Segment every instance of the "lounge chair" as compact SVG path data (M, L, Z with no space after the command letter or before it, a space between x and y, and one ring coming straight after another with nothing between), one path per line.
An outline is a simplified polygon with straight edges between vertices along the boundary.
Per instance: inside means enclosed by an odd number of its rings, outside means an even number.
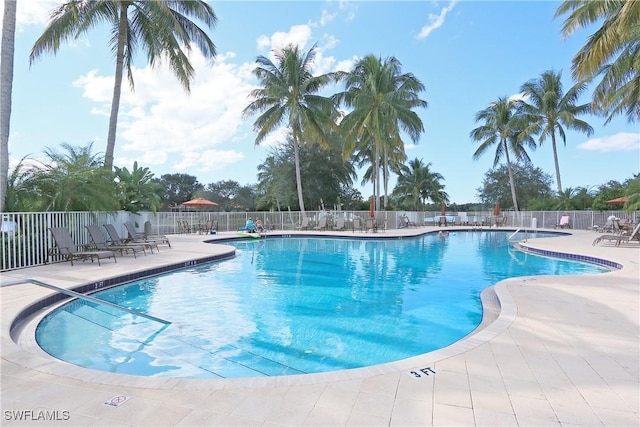
M139 233L135 230L135 226L130 222L125 222L125 227L128 233L128 238L124 240L127 243L132 243L154 245L159 252L158 243L166 243L169 241L163 241L160 239L147 239L143 233Z
M562 229L566 228L570 228L570 216L568 215L562 215L558 223L555 227L556 229L558 228Z
M640 241L640 224L636 225L631 234L604 234L598 237L593 241L592 245L594 246L603 241L615 242L615 246L619 246L623 242L627 243L633 240L637 240Z
M115 263L117 261L114 252L108 250L104 251L99 250L93 251L81 250L80 246L76 245L68 229L61 227L51 227L49 229L54 239L57 249L57 253L70 261L73 267L73 259L80 259L84 261L88 259L92 261L97 260L99 267L100 265L100 259L113 258Z
M118 252L122 255L131 251L136 259L136 252L142 251L146 256L146 251L144 245L139 245L115 244L111 241L107 241L102 234L99 227L95 225L86 225L85 227L89 233L92 242L87 246L94 250Z
M303 217L299 226L299 227L296 228L299 230L307 230L309 227L309 220L307 216Z
M123 245L132 243L131 241L121 238L115 228L112 224L104 224L105 229L106 229L109 236L110 241L114 244ZM146 248L150 249L151 253L153 253L153 248L159 249L156 243L150 242L133 242L134 245L142 245Z
M317 226L314 227L314 230L325 230L327 227L327 218L328 217L324 216L319 219Z
M336 220L336 222L333 229L335 231L343 231L345 228L345 218L343 217L338 217Z
M144 240L153 240L161 244L167 244L171 248L170 240L165 235L153 234L152 231L152 226L150 221L146 221L144 225L144 232L143 236Z

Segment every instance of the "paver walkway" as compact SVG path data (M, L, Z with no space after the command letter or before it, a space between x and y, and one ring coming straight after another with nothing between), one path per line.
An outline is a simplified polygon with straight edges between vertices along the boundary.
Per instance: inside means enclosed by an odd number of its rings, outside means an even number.
M621 247L591 245L596 233L575 230L572 236L528 240L528 245L542 249L598 257L623 264L622 270L596 275L515 278L501 282L493 288L500 305L498 317L478 333L444 349L399 362L379 366L324 374L233 380L189 380L134 377L87 370L52 359L33 343L34 322L27 323L16 344L9 335L11 322L23 308L52 292L30 284L1 288L2 320L1 400L3 425L116 425L120 426L201 425L295 426L333 425L392 426L467 425L490 426L639 426L639 366L640 246L631 244ZM103 263L102 268L82 262L72 268L66 263L2 273L2 282L29 277L68 287L162 264L184 262L225 251L224 247L202 244L203 236L172 236L173 247L134 261L132 257L118 258L118 264ZM425 232L434 228L388 231L387 236ZM104 404L119 395L129 399L119 407Z

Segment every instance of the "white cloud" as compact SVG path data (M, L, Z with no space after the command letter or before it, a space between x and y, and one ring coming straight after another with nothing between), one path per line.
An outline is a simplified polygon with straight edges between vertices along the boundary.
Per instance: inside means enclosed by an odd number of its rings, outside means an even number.
M444 24L446 16L453 8L455 5L456 1L454 0L449 3L450 4L441 10L439 15L431 14L428 15L428 24L424 25L421 30L416 37L418 39L422 39L428 37L431 32L439 28Z
M155 68L147 67L133 70L136 91L130 91L127 81L123 81L118 127L118 141L117 148L121 151L115 163L130 166L133 157L143 164L166 164L176 170L210 170L242 161L244 154L230 147L243 124L242 111L247 106L252 78L250 72L253 67L246 64L237 65L229 62L236 55L220 54L213 65L208 65L206 59L195 50L190 59L197 75L191 84L190 95L186 92L165 63ZM100 76L97 70L92 70L72 83L83 90L83 96L98 104L91 111L97 114L109 114L113 85L113 76Z
M577 146L578 149L582 150L606 152L631 151L635 151L640 150L640 133L619 133L616 134L600 138L591 139Z
M292 26L288 32L275 32L270 37L265 35L261 36L257 39L257 48L261 51L269 50L271 52L281 50L289 45L296 45L300 47L300 49L304 50L311 37L311 26L306 24Z

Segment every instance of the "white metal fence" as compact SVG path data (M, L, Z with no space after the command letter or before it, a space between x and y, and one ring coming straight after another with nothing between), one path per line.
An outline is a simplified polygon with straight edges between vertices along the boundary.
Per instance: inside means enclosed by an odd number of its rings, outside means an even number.
M295 230L301 223L301 213L289 211L273 212L169 212L133 214L121 211L116 213L96 212L3 213L0 225L0 241L2 249L2 271L28 267L59 261L60 257L50 256L55 245L48 228L53 227L64 227L70 230L76 244L81 245L91 241L84 225L98 225L104 231L103 224L112 223L123 238L127 236L124 222L131 221L141 233L147 220L151 223L153 234L176 234L185 232L184 223L195 232L208 232L201 227L212 221L217 222L217 231L234 231L244 226L248 217L261 218L267 228L278 230ZM626 213L619 211L530 211L519 212L507 211L500 214L506 218L505 226L521 228L555 228L563 215L570 215L570 228L588 229L605 224L608 216L613 215L637 222L640 217L640 212ZM411 225L437 225L441 212L379 211L374 214L378 226L393 229L403 226L405 215ZM337 218L345 218L344 230L353 230L353 219L365 220L371 214L367 211L308 211L309 228L313 229L322 217L326 217L327 228L332 228ZM489 227L493 212L446 212L448 221L460 224L466 216L469 221Z

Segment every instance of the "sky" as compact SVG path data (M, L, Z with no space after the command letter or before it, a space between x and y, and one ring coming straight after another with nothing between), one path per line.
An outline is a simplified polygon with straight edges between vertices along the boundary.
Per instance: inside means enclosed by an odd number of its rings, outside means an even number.
M131 169L135 160L159 177L165 174L183 173L193 175L204 185L230 179L244 185L257 184L257 167L285 137L284 129L272 133L260 146L255 146L254 117L243 118L242 111L251 100L248 93L259 84L252 74L257 56L268 56L289 44L298 44L304 52L317 45L313 74L349 70L358 59L370 54L382 58L395 57L402 63L402 73L411 73L426 86L421 98L429 103L426 109L416 109L426 129L416 144L404 137L407 160L418 159L445 178L443 182L451 203L475 203L484 175L492 168L495 150L474 161L472 157L478 145L468 135L478 125L475 115L500 97L518 96L521 85L548 70L560 71L565 92L574 84L571 79L571 59L597 28L578 31L569 38L563 38L561 28L564 17L553 18L560 2L554 1L210 1L219 21L209 35L218 50L214 61L206 61L195 48L190 58L197 73L187 94L165 63L150 67L140 50L134 64L134 92L124 80L113 164ZM97 26L87 34L62 46L55 56L48 52L29 65L29 52L47 24L50 11L61 2L46 0L19 0L18 4L11 125L9 145L10 167L26 156L43 159L45 147L62 152L61 143L84 147L92 141L94 153L105 153L115 62L108 44L109 35L106 26ZM565 145L559 141L558 154L563 187L596 187L612 180L622 182L640 171L640 126L619 115L606 125L603 117L583 116L595 131L589 136L568 130ZM530 154L533 164L552 176L555 190L555 172L551 143L549 139ZM370 183L361 185L362 173L354 185L367 198L374 192ZM584 104L590 100L591 89L579 101ZM339 85L326 93L344 90Z

